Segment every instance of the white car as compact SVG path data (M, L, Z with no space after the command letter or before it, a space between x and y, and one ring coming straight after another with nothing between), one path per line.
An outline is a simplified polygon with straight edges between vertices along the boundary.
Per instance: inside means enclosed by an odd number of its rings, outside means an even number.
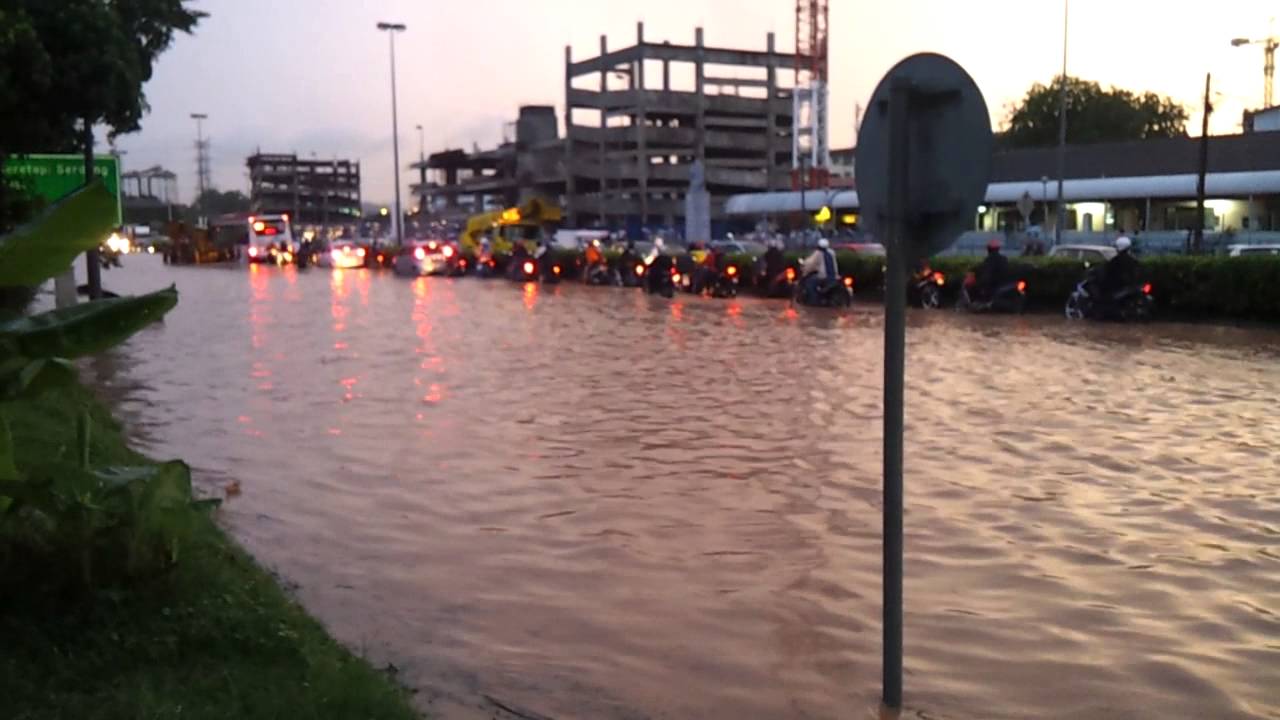
M394 270L399 275L441 275L449 272L449 261L457 254L457 249L450 244L434 240L407 243L394 260Z
M1263 256L1280 256L1280 244L1260 244L1256 245L1234 244L1227 247L1229 257L1241 257L1246 256L1250 257Z
M339 269L348 269L364 267L366 263L367 250L351 241L339 240L331 243L329 251L318 258L318 264L323 267L329 267Z
M1048 252L1048 257L1075 259L1091 263L1104 263L1115 257L1117 251L1114 247L1106 245L1068 244L1055 246Z

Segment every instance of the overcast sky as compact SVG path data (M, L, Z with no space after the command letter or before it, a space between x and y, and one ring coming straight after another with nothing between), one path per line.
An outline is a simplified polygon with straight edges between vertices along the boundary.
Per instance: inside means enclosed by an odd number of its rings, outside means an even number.
M189 200L195 179L193 111L209 113L205 131L212 139L213 182L218 188L248 190L244 159L256 149L361 160L365 200L385 203L393 194L388 37L374 28L379 20L404 22L409 28L397 38L401 159L406 164L418 156L418 124L425 127L426 151L494 144L520 104L563 104L565 44L581 59L597 54L602 33L615 49L634 43L636 21L644 20L647 40L692 44L695 26L703 26L707 45L764 49L767 31L776 32L779 51L794 49L794 0L209 0L193 3L209 14L192 36L181 36L159 62L146 92L151 108L140 132L119 139L126 169L162 165L178 173L180 196ZM1048 82L1062 62L1062 3L1055 0L831 0L831 140L834 148L854 143L854 104L865 103L883 73L904 56L927 49L952 56L975 77L997 122L1034 81ZM1238 132L1242 109L1262 103L1262 48L1231 48L1231 37L1265 35L1280 6L1276 0L1072 0L1069 73L1109 85L1160 92L1188 105L1197 134L1205 72L1212 72L1219 96L1212 126L1214 133Z

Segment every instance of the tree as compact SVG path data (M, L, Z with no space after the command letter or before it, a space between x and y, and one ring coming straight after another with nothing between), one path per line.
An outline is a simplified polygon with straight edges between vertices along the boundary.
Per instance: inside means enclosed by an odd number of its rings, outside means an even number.
M1139 94L1117 88L1104 89L1096 82L1067 77L1067 142L1072 143L1087 143L1187 136L1188 113L1184 107L1170 99L1150 92ZM1057 145L1059 125L1058 115L1059 95L1063 80L1059 75L1049 87L1039 83L1032 86L1020 103L1011 108L1000 141L1003 147L1044 147Z
M204 13L186 8L182 0L5 0L0 26L0 61L12 55L36 71L34 77L6 87L8 92L0 92L0 173L7 154L76 149L84 154L86 169L91 169L95 125L108 125L112 137L137 130L141 119L148 108L142 86L150 79L155 58L170 45L175 32L190 32ZM98 295L97 264L90 251L88 277L91 297ZM13 208L13 203L0 194L0 213ZM1 214L0 227L10 225L15 219Z
M225 214L249 212L250 206L250 199L239 190L220 191L210 188L201 193L192 206L189 212L194 220L195 215L202 215L211 217Z

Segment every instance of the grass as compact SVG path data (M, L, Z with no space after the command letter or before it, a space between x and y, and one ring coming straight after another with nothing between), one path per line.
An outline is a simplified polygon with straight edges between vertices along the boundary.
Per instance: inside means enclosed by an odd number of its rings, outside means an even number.
M0 715L13 720L65 718L90 719L235 718L239 719L416 718L407 692L382 673L344 649L278 587L277 583L208 519L200 519L194 542L184 549L182 560L171 573L135 588L99 591L90 597L60 598L23 597L20 589L5 588L0 601ZM126 446L117 424L86 390L76 387L5 407L20 464L74 443L74 418L88 408L92 425L91 455L95 464L137 462L141 458Z

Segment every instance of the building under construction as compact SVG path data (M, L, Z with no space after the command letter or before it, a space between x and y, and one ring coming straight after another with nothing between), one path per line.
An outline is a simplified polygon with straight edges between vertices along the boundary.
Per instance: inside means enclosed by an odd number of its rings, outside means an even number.
M350 225L359 222L361 199L359 162L340 160L303 159L294 154L270 154L258 153L246 159L250 177L250 206L252 212L264 214L289 214L293 223L298 226Z
M634 233L643 227L678 227L684 222L685 200L695 162L700 162L711 199L711 218L722 219L724 200L732 194L790 188L793 180L794 83L797 56L778 52L771 32L762 51L708 47L699 27L690 45L647 41L642 24L638 24L636 42L627 47L612 50L602 35L599 55L576 61L566 47L563 137L551 106L522 107L513 136L497 148L481 151L448 150L413 165L422 174L414 189L421 207L442 216L515 203L535 193L562 204L568 226L624 228Z

